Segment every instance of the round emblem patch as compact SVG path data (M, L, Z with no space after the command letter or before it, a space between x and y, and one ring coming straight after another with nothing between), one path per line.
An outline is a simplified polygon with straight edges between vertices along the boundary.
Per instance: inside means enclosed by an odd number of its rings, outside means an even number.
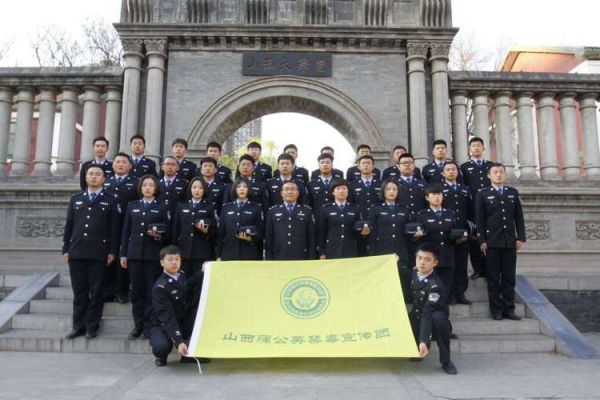
M294 317L302 319L308 319L316 317L322 314L328 307L330 300L330 296L326 286L318 280L310 277L303 277L292 280L284 287L281 293L281 304L284 310L289 314Z

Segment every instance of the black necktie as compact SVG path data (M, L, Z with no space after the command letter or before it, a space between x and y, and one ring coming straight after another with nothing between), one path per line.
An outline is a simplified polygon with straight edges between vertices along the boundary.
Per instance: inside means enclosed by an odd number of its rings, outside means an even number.
M294 206L292 204L288 204L290 205L287 205L287 210L289 212L287 213L291 215L293 211Z
M371 182L372 181L368 180L364 182L366 183L365 184L366 188L370 188Z
M455 193L456 189L456 185L454 184L452 185L451 186L452 189Z
M477 165L480 167L482 166L482 160L476 160Z
M96 193L92 192L89 194L90 200L91 201L93 202L97 195Z
M134 161L134 166L137 166L139 162L139 159L135 158Z
M121 177L117 177L117 186L121 186L120 185L122 181L122 178Z
M441 217L442 212L438 210L439 211L435 211L436 218L437 217Z

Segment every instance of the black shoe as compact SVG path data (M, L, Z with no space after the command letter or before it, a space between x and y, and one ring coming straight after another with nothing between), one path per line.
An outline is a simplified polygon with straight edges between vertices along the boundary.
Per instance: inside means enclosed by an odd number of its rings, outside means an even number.
M155 361L155 365L158 367L162 367L167 365L167 360L165 359L156 358Z
M501 312L492 312L492 318L495 320L501 320L503 319L502 314Z
M474 272L470 277L471 279L486 278L486 275L484 273L480 272Z
M120 304L124 304L128 303L128 299L127 296L116 296L116 302Z
M443 370L448 374L452 375L456 375L458 373L457 369L453 363L454 362L450 361L442 365Z
M457 298L455 296L451 296L448 301L449 305L456 305L457 303Z
M458 335L454 334L456 333L451 333L450 335L450 339L458 339Z
M140 338L142 334L143 329L141 326L137 326L129 333L128 338L130 340L132 340Z
M90 340L96 338L98 336L98 332L96 331L88 331L85 336L86 336L86 339Z
M504 319L515 320L513 321L518 321L522 319L523 318L517 315L513 312L509 312L511 313L503 313L502 316Z
M74 330L65 336L65 339L70 339L68 340L74 339L81 336L85 335L86 332L85 329L77 329L79 330Z
M458 304L469 305L473 304L472 303L472 301L468 300L463 293L457 296L456 301Z

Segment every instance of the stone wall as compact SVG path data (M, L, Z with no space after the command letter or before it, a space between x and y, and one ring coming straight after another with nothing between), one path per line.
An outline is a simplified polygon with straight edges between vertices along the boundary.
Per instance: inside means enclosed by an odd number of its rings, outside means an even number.
M570 320L580 332L600 332L600 307L597 306L600 301L600 291L572 291L544 290L543 293L558 310Z

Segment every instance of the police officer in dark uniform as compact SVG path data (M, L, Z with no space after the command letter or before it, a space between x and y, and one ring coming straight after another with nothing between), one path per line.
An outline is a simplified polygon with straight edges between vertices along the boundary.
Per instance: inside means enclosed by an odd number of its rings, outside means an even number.
M478 137L474 137L469 140L469 148L470 160L460 166L462 177L463 175L464 184L468 186L471 194L471 198L475 201L477 192L484 187L489 187L491 183L488 177L488 171L493 163L482 158L485 149L483 139ZM486 269L485 256L481 253L479 241L474 239L469 242L469 251L471 263L474 272L471 278L474 279L486 276Z
M523 211L518 192L515 188L504 185L506 174L505 165L497 163L491 166L488 175L493 186L481 189L477 194L475 209L477 225L478 238L481 245L481 250L486 257L488 275L487 279L488 293L490 308L493 319L498 320L505 318L515 320L522 318L514 314L515 302L515 281L517 252L526 240Z
M310 207L298 203L299 191L297 182L289 181L283 185L281 192L283 200L282 204L271 207L267 213L265 229L266 260L293 260L316 259L314 218Z
M262 146L257 142L250 142L247 146L247 154L251 156L254 161L254 165L255 179L265 182L273 177L272 172L272 168L270 165L260 162L260 158L262 150Z
M297 146L293 144L289 144L284 147L284 154L288 154L292 156L294 160L294 167L292 173L291 171L291 176L293 180L300 182L305 185L309 183L309 177L308 170L305 168L297 166L296 164L298 153ZM274 174L274 178L280 177L280 171L275 169Z
M224 201L225 193L229 188L227 183L217 177L218 170L217 161L211 157L205 157L200 162L200 167L197 171L207 185L207 193L205 193L205 198L211 202L217 214L219 215Z
M362 157L367 155L370 156L371 154L371 149L369 145L365 144L362 144L357 147L357 152L356 165L349 168L346 173L346 178L349 183L353 182L360 179L362 173L359 165L359 161ZM377 168L373 166L373 174L379 182L381 179L381 171Z
M401 172L400 157L404 154L408 153L405 147L401 145L394 146L392 153L392 157L395 163L395 164L385 169L382 174L382 179L384 180L390 178L398 179L402 176ZM419 180L423 179L419 168L415 166L413 170L412 178Z
M331 191L334 197L334 202L327 204L321 209L319 218L317 220L317 235L318 251L321 259L349 258L358 256L357 241L359 236L367 237L370 233L369 224L363 225L361 229L357 230L356 224L364 220L359 207L356 205L348 202L349 189L348 184L345 180L335 179L331 186Z
M152 287L161 271L159 259L159 253L161 248L168 243L171 226L169 208L167 204L158 202L157 198L160 192L158 179L152 175L146 175L139 180L139 191L141 195L141 200L129 203L125 216L121 239L120 256L121 266L129 270L131 285L131 292L132 312L135 325L129 336L130 340L139 338L143 333L147 338L152 310L151 303L151 295Z
M379 179L374 174L374 160L371 155L365 154L360 157L357 161L358 167L360 171L360 177L357 178L350 182L350 202L359 206L361 214L365 216L369 215L371 207L380 201L381 197L381 187ZM369 253L368 245L369 245L368 237L360 237L358 240L358 256L367 256Z
M236 176L240 178L244 178L250 185L248 196L248 200L260 206L263 211L264 216L269 207L269 202L268 193L261 173L255 173L254 168L255 165L253 157L248 154L240 155ZM235 201L234 190L228 187L225 191L223 202L225 204Z
M447 373L453 375L457 374L457 370L450 358L451 325L449 319L449 308L447 302L447 291L444 287L442 281L438 276L435 270L439 259L437 246L432 243L424 243L417 248L416 259L416 265L411 284L414 303L409 315L414 336L419 348L421 358L427 357L432 338L435 338L439 352L439 359L443 370Z
M160 195L158 197L158 201L168 206L171 213L174 213L179 202L186 200L188 181L178 176L177 172L180 164L178 163L176 158L172 156L168 156L163 159L162 170L162 177L159 182Z
M104 274L106 269L113 261L118 251L118 246L120 210L117 200L103 189L105 177L103 168L99 165L90 165L86 170L86 191L73 195L70 201L64 231L62 251L64 260L68 263L74 297L73 302L73 330L65 338L72 339L85 334L88 339L92 339L97 336L103 309L104 285Z
M323 153L318 157L319 169L319 174L307 185L308 197L308 201L318 222L318 218L321 209L324 205L333 201L333 196L331 192L331 185L334 179L332 167L333 165L333 156L328 153Z
M252 189L252 185L246 178L237 178L232 187L232 195L233 201L223 205L222 211L219 220L216 254L217 259L225 261L230 260L260 260L263 258L262 251L263 248L262 243L264 235L264 224L262 206L249 200L249 195Z
M177 173L177 177L183 180L187 183L196 175L196 170L197 168L195 163L185 158L185 155L188 148L188 143L185 139L177 138L172 143L172 157L177 161L178 165ZM160 176L162 179L164 172L164 168L161 172Z
M444 178L442 172L447 159L447 144L445 140L440 139L433 142L432 151L434 158L431 162L423 167L422 172L424 180L428 183L444 183ZM457 177L457 182L462 182L462 178L459 170L459 174Z
M214 259L214 246L217 227L216 213L211 202L207 197L208 189L206 182L200 177L194 177L190 183L188 189L188 196L190 200L179 204L173 217L172 243L180 248L183 265L183 269L188 276L202 275L202 264L209 260Z
M220 144L214 141L207 144L207 157L213 158L216 163L216 174L215 174L217 181L221 182L226 185L232 183L232 171L228 167L218 162L221 156L222 148Z
M104 171L105 180L109 178L113 175L112 162L107 159L107 154L109 146L109 141L105 137L99 136L101 137L96 137L93 141L93 143L95 158L92 160L87 161L82 164L80 170L80 186L82 191L84 191L86 187L86 172L88 167L92 165L99 165Z
M157 166L155 161L149 158L144 155L145 149L145 138L140 135L134 135L130 140L131 155L133 168L132 169L132 174L138 178L147 175L151 175L158 176L157 171Z
M139 200L140 196L138 190L138 178L131 173L132 167L130 156L125 153L118 153L115 157L113 163L113 167L115 174L105 182L104 187L107 193L116 198L119 204L121 210L126 211L129 202ZM119 260L116 259L109 267L107 271L106 288L106 293L105 300L111 301L115 300L122 304L127 302L129 291L129 279L128 272L120 267ZM119 236L121 233L124 220L124 213L119 220Z
M324 146L320 152L320 156L326 154L331 155L331 159L333 163L334 157L334 149L329 146ZM333 168L331 174L333 178L343 179L344 177L343 171L337 169ZM310 179L311 182L316 180L320 176L322 172L320 168L312 171Z
M270 207L283 203L282 194L282 187L285 182L290 181L296 182L300 192L298 202L305 205L308 201L307 196L308 198L306 187L302 180L295 178L292 174L295 167L295 160L292 155L283 153L278 158L278 165L279 177L277 177L267 180L265 184L268 194Z
M400 173L400 177L396 178L400 185L400 198L401 204L407 207L411 213L411 218L415 217L417 213L427 207L425 199L425 182L414 177L415 166L414 161L414 157L409 153L405 153L399 157Z
M443 185L443 207L454 211L456 216L456 227L465 231L468 235L471 230L469 222L474 220L473 209L470 193L468 187L457 182L459 167L454 161L448 161L444 166L443 174L445 181ZM468 305L472 303L466 298L465 293L468 287L468 268L469 236L466 236L457 240L454 250L455 260L455 265L452 288L450 290L449 304L456 304L456 303Z

